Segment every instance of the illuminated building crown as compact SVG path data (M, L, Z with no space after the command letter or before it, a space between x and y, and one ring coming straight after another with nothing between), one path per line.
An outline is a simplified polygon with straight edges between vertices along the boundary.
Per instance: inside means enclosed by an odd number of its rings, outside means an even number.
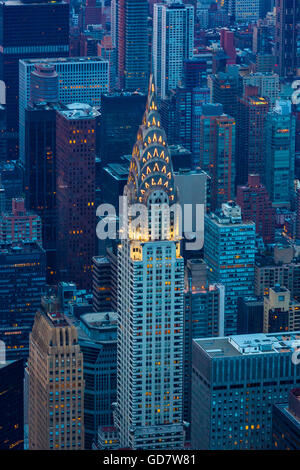
M124 194L128 196L129 204L140 203L148 207L152 204L166 204L171 205L176 202L176 190L174 182L173 168L165 132L161 125L161 119L158 110L153 76L151 75L146 110L143 117L143 121L139 128L137 136L137 140L133 148L132 157L129 170L128 182Z

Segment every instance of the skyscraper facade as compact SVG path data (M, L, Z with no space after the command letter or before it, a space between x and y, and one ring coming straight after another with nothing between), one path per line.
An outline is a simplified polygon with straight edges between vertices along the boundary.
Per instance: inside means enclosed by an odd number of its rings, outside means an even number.
M118 316L118 371L117 420L120 437L120 446L133 449L182 449L184 442L183 415L182 408L183 386L183 302L184 268L176 226L167 214L162 214L155 217L149 215L147 226L139 232L130 223L129 238L122 241L119 253ZM139 129L130 167L128 182L125 192L129 199L129 206L134 203L144 204L150 210L155 203L160 207L163 202L168 206L176 201L172 165L164 131L161 127L157 106L154 83L150 82L148 101L142 124Z
M129 91L135 91L146 92L149 78L149 63L148 40L148 27L147 23L148 13L148 0L118 0L118 64L119 82L120 88Z
M108 164L114 162L120 162L121 157L131 153L135 140L139 125L141 121L145 107L146 101L146 95L139 93L112 93L110 94L104 94L102 98L101 115L100 140L100 154L103 167Z
M154 78L157 85L158 96L164 100L170 90L175 88L183 82L184 62L185 59L191 59L193 55L194 41L194 7L191 5L185 5L181 2L167 2L167 4L154 4L153 31L153 68Z
M95 253L95 175L96 137L100 114L96 109L84 104L76 103L72 105L67 105L65 110L58 111L56 125L57 145L56 149L57 165L57 243L59 276L61 280L74 281L80 288L92 286L92 258Z
M20 358L26 360L28 356L28 348L29 334L32 328L35 314L40 304L41 296L46 285L46 260L45 253L41 246L36 243L20 244L0 245L0 295L1 299L0 306L0 340L5 341L7 357L11 361Z
M208 173L211 178L211 197L210 199L212 211L220 208L222 204L234 198L235 188L235 150L236 124L235 119L223 113L222 105L212 104L202 106L203 113L200 119L200 159L199 164L202 169Z
M225 285L225 324L224 328L225 334L236 334L237 328L237 300L239 296L244 296L253 293L255 249L255 224L252 222L242 222L241 208L232 202L223 205L221 211L207 215L205 218L205 238L204 257L209 269L209 278L210 282L216 282Z
M24 447L24 427L23 422L24 418L23 393L24 365L22 360L14 361L0 362L0 450L22 450Z
M290 208L293 191L293 186L295 166L295 131L296 125L295 118L291 112L291 103L288 101L277 101L275 108L268 113L266 117L265 138L265 180L267 189L271 200L274 207L283 207Z
M197 449L238 449L242 450L272 449L272 407L274 403L282 403L287 401L289 391L300 383L299 368L292 360L292 356L296 349L295 341L300 333L296 331L279 334L256 334L194 340L193 345L192 412L192 448Z
M263 156L264 154L265 136L264 138L266 116L269 110L269 102L266 98L259 96L258 87L247 86L242 97L238 99L237 130L236 165L237 184L243 184L247 182L249 173L255 173L263 177L265 169Z
M101 57L73 57L61 58L56 56L51 59L24 59L19 61L19 122L20 126L19 133L20 158L25 163L25 112L30 100L34 102L34 92L31 100L32 91L32 87L36 81L36 65L40 71L44 69L48 70L53 67L58 75L58 82L52 77L52 86L57 83L58 87L58 101L63 104L78 103L86 103L92 106L100 107L102 94L109 92L109 62ZM56 92L50 94L48 90L44 100L45 102L55 102ZM32 72L33 74L33 85L31 84ZM43 88L47 87L44 83ZM38 79L41 81L41 75ZM41 82L45 83L45 79Z
M28 364L29 386L29 450L75 450L84 449L84 390L83 367L83 356L78 343L78 336L75 326L70 326L61 312L57 298L44 296L42 300L41 309L37 312L32 332L30 336L30 351Z
M275 47L275 53L277 61L276 69L281 77L285 77L292 79L297 76L297 71L300 66L300 58L299 47L297 41L297 28L300 22L300 6L298 0L276 0L276 24Z
M256 233L262 236L265 243L274 243L275 227L275 215L273 207L265 186L261 183L259 175L248 174L248 181L247 185L237 187L237 196L236 200L238 205L241 207L243 220L247 220L255 222L256 228Z
M6 84L6 104L7 122L8 142L7 153L8 159L14 159L18 152L18 136L19 76L18 71L20 59L38 57L64 57L69 55L69 4L63 1L54 2L48 1L30 1L12 0L10 1L2 1L0 5L1 30L0 77Z

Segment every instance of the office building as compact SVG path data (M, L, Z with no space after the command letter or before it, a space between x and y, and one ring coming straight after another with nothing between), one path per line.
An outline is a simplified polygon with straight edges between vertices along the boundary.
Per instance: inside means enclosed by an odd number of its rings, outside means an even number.
M280 87L279 75L275 73L262 73L256 72L258 73L252 73L248 75L242 76L243 86L243 92L247 86L253 86L258 87L258 94L262 97L267 98L269 102L271 107L275 105L276 101L279 97Z
M265 134L265 128L266 116L269 110L269 103L267 99L259 95L257 87L247 86L245 89L243 97L238 98L237 131L236 162L236 184L246 184L249 173L259 174L263 179L265 170L264 158Z
M273 288L270 288L268 294L264 296L264 333L291 331L298 330L300 325L300 304L292 298L289 290L285 287L276 284Z
M6 211L10 211L12 204L12 198L18 198L24 196L23 191L23 178L24 172L22 167L19 162L15 161L11 161L9 162L0 162L0 173L1 185L3 186L5 193L5 205Z
M196 338L215 337L224 335L224 298L225 290L222 285L207 283L207 267L203 260L195 259L187 261L185 277L185 285L184 310L185 314L184 329L184 397L183 405L184 420L191 424L191 388L192 366L192 340ZM189 428L187 434L190 435Z
M293 80L298 73L298 70L300 66L300 59L297 28L300 22L300 6L298 0L276 0L276 23L275 46L275 55L277 60L276 69L281 77Z
M262 236L264 243L274 243L275 225L275 213L272 204L265 186L261 183L259 175L249 174L248 177L248 182L246 185L237 187L237 193L236 202L241 207L243 220L246 220L255 222L256 228L256 233L261 236Z
M218 103L223 105L223 109L226 114L233 117L237 117L238 102L237 100L239 95L240 89L238 69L235 67L229 67L226 72L220 72L209 77L209 84L211 92L211 102L218 104Z
M41 246L34 243L27 243L18 245L0 245L0 296L1 300L0 307L0 340L4 341L6 345L6 352L8 360L14 360L20 358L27 359L28 355L28 347L29 333L32 327L35 314L39 306L42 293L46 285L46 260L45 253Z
M234 0L230 2L234 5L233 10L232 12L234 16L236 22L240 22L255 23L259 19L260 15L260 6L261 0L253 0L249 1L241 0Z
M237 334L244 334L263 333L264 308L264 303L262 297L250 296L246 296L244 297L239 297L237 304L238 309L237 328Z
M19 61L19 75L20 79L19 90L19 119L20 127L19 134L20 158L25 163L25 111L30 99L30 95L32 91L31 84L31 80L32 72L35 81L36 66L40 69L49 69L49 67L54 67L59 79L58 84L58 101L63 104L78 103L86 103L91 106L100 107L102 94L109 92L109 62L100 57L69 57L63 58L56 55L54 58L48 59L24 59ZM53 102L55 95L47 93L48 102ZM54 78L51 85L56 83Z
M242 297L253 293L255 249L255 223L242 221L241 210L233 201L222 205L222 209L219 212L210 214L205 216L205 234L204 259L208 266L209 270L208 281L223 284L225 287L225 334L235 334L237 330L237 301L238 297Z
M286 261L282 260L277 261L275 257L257 257L255 264L255 279L254 283L255 291L255 295L260 296L268 293L270 288L271 288L278 284L287 288L291 293L292 298L300 299L300 280L299 276L300 272L300 263L294 260L292 255Z
M120 89L133 92L137 91L145 93L147 89L149 76L149 62L148 39L148 0L118 0L118 65L119 83Z
M204 88L207 86L207 80L208 76L212 73L212 60L213 54L207 50L203 50L205 51L200 51L191 58L184 59L183 65L184 81L184 86L189 89L192 89L197 87Z
M118 378L116 420L120 438L120 447L134 449L182 449L184 444L184 434L182 405L183 391L183 311L184 265L180 250L180 243L175 221L171 221L167 213L162 214L156 218L150 209L147 225L139 233L130 223L128 239L123 240L119 249L118 262ZM154 204L165 203L169 206L176 202L176 195L171 161L164 130L162 129L158 112L154 84L151 79L146 110L142 124L139 129L131 163L126 193L129 197L129 206L138 202L150 208Z
M24 446L24 428L23 421L24 417L23 396L24 365L22 360L18 360L16 361L0 362L0 450L23 450Z
M92 258L95 254L95 227L96 223L95 210L95 161L97 141L96 136L100 113L96 109L84 104L76 103L72 105L67 105L65 110L58 111L56 123L57 193L57 237L58 269L60 280L73 281L80 287L90 288L92 283Z
M93 442L97 441L98 427L109 426L113 424L112 404L116 401L117 377L117 312L108 312L83 314L78 321L72 322L76 327L78 335L78 341L83 357L83 375L85 383L84 398L84 419L85 441L85 449L91 449Z
M60 310L58 299L52 296L44 296L42 300L41 308L36 315L30 339L30 349L28 365L29 389L28 413L29 419L29 450L77 450L84 449L84 390L85 384L83 376L83 356L78 343L78 336L75 326L69 325Z
M97 256L93 258L93 310L96 312L103 312L111 310L117 311L117 275L118 277L117 268L117 257L114 249L112 248L107 250L106 255L102 256Z
M0 217L0 245L23 242L26 243L37 243L42 246L42 230L40 217L36 214L31 212L27 212L25 208L25 203L24 199L18 198L14 198L12 201L12 207L10 212L3 211Z
M288 101L277 101L275 108L268 113L266 118L265 135L265 184L274 208L291 208L291 203L292 195L294 191L293 185L295 166L295 118L291 112L291 103Z
M299 332L287 332L280 334L255 334L193 340L192 408L191 443L193 449L206 450L231 450L235 449L246 450L272 449L272 408L273 404L286 402L290 391L294 387L299 387L300 379L299 367L292 360L293 354L297 354L295 344L300 337Z
M18 154L19 100L19 60L24 58L45 57L66 57L69 53L69 4L62 1L53 2L49 1L32 1L10 0L1 2L0 7L1 29L0 78L6 85L6 97L7 153L7 159L15 159Z
M191 59L193 55L194 41L194 9L192 5L184 5L181 1L175 2L169 1L165 4L154 4L153 27L153 67L154 79L157 86L158 94L159 98L165 99L169 91L175 88L183 82L184 62L185 59Z
M115 162L120 163L121 156L131 154L140 122L141 122L146 102L146 95L139 93L113 93L111 94L104 94L102 98L100 136L100 154L102 167Z
M300 450L300 413L299 406L300 392L299 388L291 390L288 397L288 401L284 403L273 404L272 421L273 450Z
M210 197L211 207L213 211L221 207L222 204L234 198L235 190L235 146L236 126L235 119L223 113L223 109L222 105L215 104L203 105L203 113L200 119L200 158L199 165L203 170L207 172L211 179Z

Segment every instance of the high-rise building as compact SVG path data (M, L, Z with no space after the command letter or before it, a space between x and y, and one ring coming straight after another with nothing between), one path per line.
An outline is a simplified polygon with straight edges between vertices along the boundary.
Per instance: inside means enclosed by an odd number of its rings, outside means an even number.
M12 202L12 198L23 197L23 179L24 171L20 162L14 161L10 161L8 162L0 162L0 173L1 185L3 186L5 193L5 206L7 212L11 209Z
M300 396L300 390L298 387L290 391L288 399L285 403L277 403L273 405L272 418L273 450L300 450L300 410L299 406Z
M191 422L191 389L192 385L191 381L192 373L192 340L196 338L215 337L224 335L224 298L225 290L222 285L207 283L207 267L203 260L195 259L187 261L185 277L185 299L184 306L185 310L184 333L184 400L183 404L184 420L189 423Z
M75 317L71 320L76 327L78 335L78 341L83 357L83 375L85 383L84 398L84 419L85 449L91 449L93 442L97 441L98 427L111 426L113 423L113 411L112 404L116 401L117 387L117 312L105 312L97 313L95 312L82 315L79 321Z
M221 104L223 105L224 112L230 116L237 117L238 99L240 89L238 69L234 66L228 68L227 72L220 72L209 77L209 84L211 91L211 99L212 103Z
M234 15L235 21L240 22L251 22L255 23L259 19L260 15L260 6L261 0L253 0L249 1L241 0L230 0L232 5L233 5L233 9L232 14Z
M7 358L11 360L22 358L26 360L28 356L28 346L29 336L33 323L35 314L39 306L42 293L46 285L46 259L44 250L40 246L35 243L27 243L22 245L0 245L0 252L0 339L6 343Z
M237 193L236 202L241 207L243 220L246 220L255 222L256 228L256 233L260 235L265 243L274 243L275 227L275 213L272 204L265 186L261 183L259 175L249 174L248 177L248 181L247 185L237 187Z
M197 53L191 58L185 59L183 63L184 75L184 86L190 90L197 87L204 88L207 86L207 81L208 75L212 74L212 60L213 54L209 50L205 50Z
M29 390L28 412L29 420L29 450L75 450L84 449L84 388L85 384L83 376L83 356L78 341L78 336L75 326L69 325L62 313L57 298L51 296L42 298L41 308L36 315L30 339L30 351L28 364Z
M181 1L175 2L169 1L165 4L154 4L153 31L153 68L154 78L157 85L158 96L164 100L170 90L183 83L184 59L191 59L193 55L194 41L194 9L192 5L184 5Z
M19 91L19 60L24 58L45 57L64 57L69 55L69 4L63 1L52 2L47 0L43 1L32 1L10 0L1 2L0 7L1 12L0 17L2 35L1 36L0 69L0 79L6 83L6 104L8 143L7 154L8 159L14 159L18 153L18 139Z
M294 190L293 186L294 182L295 160L295 126L296 128L295 118L291 112L291 103L288 101L277 101L275 108L267 114L264 138L265 138L265 183L271 200L274 207L283 207L290 208L292 197Z
M0 450L23 450L24 446L24 427L23 423L24 417L23 394L24 364L22 360L14 361L0 362Z
M269 289L268 295L264 295L264 333L291 331L298 330L300 325L300 303L291 298L290 292L287 288L277 284L272 288Z
M36 242L42 246L42 230L40 217L36 214L31 212L27 212L25 208L25 201L21 198L14 198L12 201L12 205L11 212L3 211L0 217L0 244L7 244L23 242L26 243L34 243Z
M297 350L296 344L299 337L299 331L279 334L256 334L193 340L193 356L191 445L193 449L204 449L209 450L226 449L255 450L262 449L266 450L272 448L272 404L286 402L290 391L294 387L299 387L300 379L300 369L292 360L293 355Z
M202 112L200 119L200 158L199 165L211 178L210 198L211 208L213 211L221 207L222 204L234 198L235 188L235 130L236 126L235 119L223 113L223 109L222 105L216 104L203 105Z
M67 105L65 110L57 111L56 131L57 141L56 147L57 169L57 237L58 267L60 280L74 281L80 287L91 287L92 281L92 258L95 254L95 161L97 142L96 137L100 114L96 109L84 104L76 103L72 105Z
M57 238L56 227L57 222L56 203L56 111L62 107L54 103L40 103L29 105L25 111L25 164L26 168L24 181L26 208L28 211L32 211L38 214L42 222L42 241L47 257L47 280L49 284L53 284L56 280L57 267L56 262L56 242Z
M276 25L275 48L275 55L277 60L276 69L281 77L292 79L295 77L300 66L300 57L298 41L298 34L297 27L300 22L300 6L298 0L276 0Z
M135 91L146 92L149 78L149 63L148 40L148 0L118 0L118 67L120 88L131 92Z
M254 86L258 87L258 94L263 97L269 99L270 106L274 106L279 95L280 89L279 76L275 73L262 73L256 72L258 73L253 73L246 75L242 77L243 83L243 91L248 86Z
M100 142L100 154L102 167L110 163L119 162L122 156L130 154L135 141L138 128L142 118L146 102L146 95L139 93L112 93L110 94L104 94L102 98L101 113Z
M257 87L249 86L245 88L244 96L238 99L237 129L236 164L236 184L245 184L250 173L258 174L264 178L265 167L264 163L265 127L266 116L269 109L269 103L267 99L259 95Z
M225 334L236 334L237 328L237 298L253 293L255 249L255 224L252 222L242 221L241 210L233 201L222 205L222 210L217 213L212 213L205 216L205 234L204 257L209 269L209 281L219 283L225 285Z
M117 257L113 249L108 249L105 256L97 256L93 258L93 310L96 312L103 312L111 310L117 311Z
M120 438L120 447L135 449L182 449L184 444L184 434L182 405L183 391L183 317L184 262L180 252L180 241L177 230L176 215L172 221L167 210L161 213L161 203L169 206L176 202L176 194L172 166L165 133L161 126L160 117L158 113L154 84L151 79L146 110L134 147L126 191L129 206L135 203L143 204L149 211L145 214L144 227L139 231L129 223L129 238L123 239L119 249L118 290L118 378L116 415ZM159 208L159 214L155 217L154 211Z
M263 300L261 297L251 296L244 297L238 297L238 311L237 330L237 334L244 334L263 333L263 310L264 312Z
M255 281L254 283L256 296L262 296L268 293L270 288L274 287L277 284L288 288L293 298L300 299L300 263L293 260L293 255L286 260L282 259L278 260L266 257L257 257L255 265Z
M220 44L223 49L224 50L228 57L227 61L226 62L227 65L232 65L236 63L236 50L235 45L234 32L224 28L225 29L221 29L220 36Z
M59 79L58 82L58 101L63 104L78 103L86 103L92 106L100 107L102 94L109 92L109 61L99 57L71 57L61 58L56 56L51 59L24 59L19 62L19 137L20 157L24 163L26 159L25 144L25 111L30 101L35 102L34 95L32 100L31 100L32 88L36 82L36 66L40 74L41 70L48 70L54 67ZM43 88L48 88L44 101L50 102L54 102L57 91L50 93L48 82L51 81L51 88L57 84L55 77L43 77ZM33 78L33 85L31 83L31 78Z

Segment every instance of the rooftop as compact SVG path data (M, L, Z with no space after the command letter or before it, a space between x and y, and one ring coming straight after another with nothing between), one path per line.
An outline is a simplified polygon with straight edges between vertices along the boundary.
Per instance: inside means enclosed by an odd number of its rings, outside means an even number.
M80 63L85 62L83 63L94 62L107 62L108 64L108 61L98 56L95 56L91 57L66 57L48 58L22 59L20 62L24 63L28 65L43 64L53 64L74 63Z
M300 331L288 332L284 334L278 333L263 334L263 333L244 335L237 335L226 337L199 339L194 340L197 345L211 358L235 357L236 356L266 354L292 353L300 344Z

